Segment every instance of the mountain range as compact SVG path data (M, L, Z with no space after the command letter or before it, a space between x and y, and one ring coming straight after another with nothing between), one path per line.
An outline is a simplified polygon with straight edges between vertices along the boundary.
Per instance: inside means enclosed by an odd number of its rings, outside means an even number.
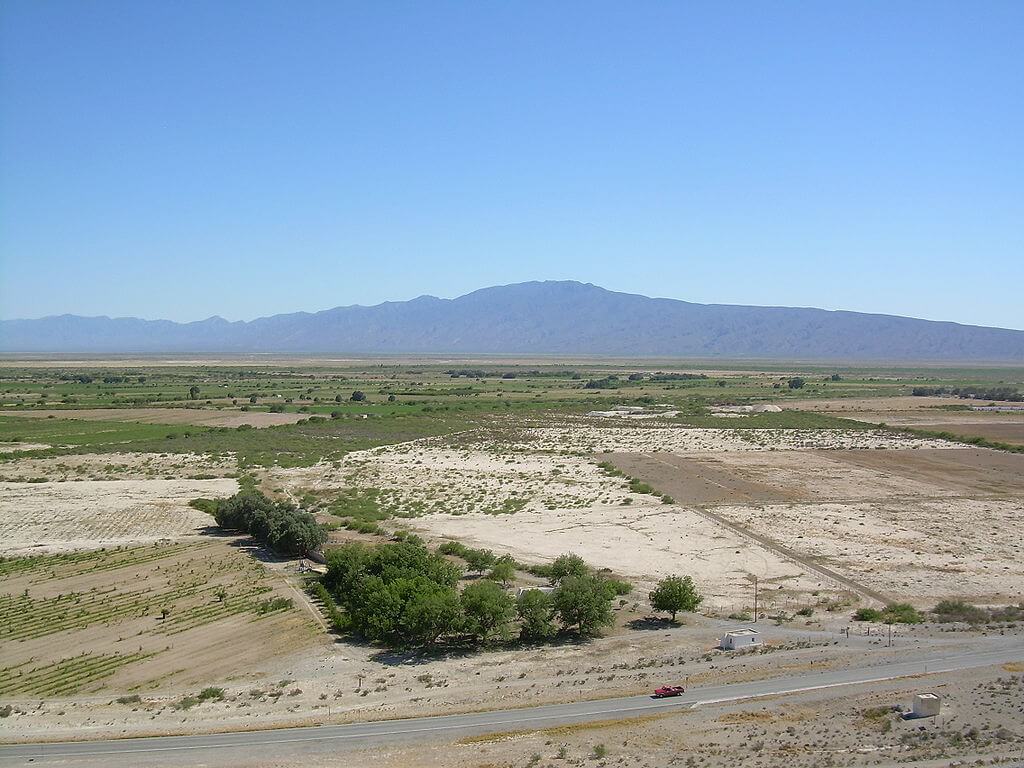
M485 288L450 300L425 295L412 300L269 316L249 321L230 322L220 317L186 323L158 320L62 315L29 320L0 320L0 353L100 353L149 354L236 353L337 354L451 354L592 355L639 357L691 357L1024 363L1024 331L965 325L895 316L819 309L705 304L616 292L573 281L546 281Z

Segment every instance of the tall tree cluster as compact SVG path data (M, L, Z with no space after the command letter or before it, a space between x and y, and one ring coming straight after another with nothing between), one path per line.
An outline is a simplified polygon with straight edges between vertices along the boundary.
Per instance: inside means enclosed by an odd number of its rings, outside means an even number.
M562 631L591 636L613 622L612 601L623 585L596 574L576 555L563 555L552 564L550 577L554 591L525 590L516 601L499 583L509 583L515 574L514 560L508 557L497 558L485 550L486 556L456 544L442 548L443 552L460 553L471 571L482 573L490 566L488 577L475 580L458 591L462 570L439 552L432 552L418 542L399 541L372 547L358 543L343 546L328 553L328 570L321 582L347 614L351 627L366 639L392 647L424 647L443 640L475 645L511 637L517 620L521 639L532 642L543 641Z
M256 490L243 490L233 496L216 500L212 512L217 525L223 529L241 531L247 533L279 554L287 556L299 556L318 549L328 540L326 530L316 522L313 516L288 502L275 502Z

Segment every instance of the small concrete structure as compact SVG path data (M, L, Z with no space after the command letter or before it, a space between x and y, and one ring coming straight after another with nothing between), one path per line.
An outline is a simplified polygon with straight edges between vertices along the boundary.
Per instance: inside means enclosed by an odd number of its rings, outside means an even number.
M743 628L726 632L721 638L719 647L724 650L734 650L761 645L762 641L757 630L750 628Z
M939 716L941 709L941 699L936 693L927 692L915 695L913 699L912 710L912 717L917 718Z
M538 591L547 594L554 592L554 587L548 586L532 586L530 587L519 587L516 594L517 599L527 592L534 591Z

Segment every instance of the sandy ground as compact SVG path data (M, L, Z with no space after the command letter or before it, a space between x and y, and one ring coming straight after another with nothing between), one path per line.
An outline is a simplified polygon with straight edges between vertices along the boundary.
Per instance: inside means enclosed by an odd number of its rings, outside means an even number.
M595 565L606 567L636 583L641 595L649 591L657 580L667 575L685 573L693 576L700 586L709 607L728 612L749 609L753 591L750 576L759 576L772 601L788 605L794 594L831 596L836 588L807 573L802 568L721 527L696 511L668 504L647 504L640 506L602 506L579 510L558 510L547 512L523 512L501 518L477 514L458 517L434 514L414 519L410 527L431 537L451 538L502 552L508 552L525 561L548 561L563 553L572 551Z
M308 418L310 414L292 413L245 412L237 410L223 410L180 408L99 408L95 409L48 409L21 410L5 409L3 415L30 418L49 418L78 419L90 421L114 421L162 424L185 424L201 426L234 427L245 425L260 427L296 423Z
M47 444L20 442L14 442L12 443L0 443L0 453L11 453L21 451L43 450L51 446Z
M211 524L211 516L188 507L187 502L195 498L230 495L238 489L236 480L222 478L210 480L117 480L30 483L0 482L0 551L3 555L64 551L147 542L198 535Z
M849 587L811 566L818 561L870 590L927 605L952 593L997 602L1016 598L1024 581L1013 521L1024 497L1024 457L948 443L874 432L742 430L698 430L670 427L576 427L569 432L543 427L517 431L501 443L501 435L460 436L471 447L451 448L449 439L430 439L353 454L337 465L274 471L269 485L323 493L346 487L381 488L382 506L429 539L455 538L530 562L544 561L569 550L634 580L643 588L664 575L683 572L695 576L711 605L727 612L748 607L751 577L756 576L784 602L816 593L819 599L834 598ZM627 479L611 476L596 466L598 460L623 459L617 452L580 456L570 451L581 448L646 448L636 467L618 465L673 498L673 504L630 491ZM733 531L701 510L713 505L739 528ZM897 580L880 568L887 561L907 569ZM744 534L749 531L781 545L779 551Z
M950 448L957 446L947 441L917 438L881 431L750 429L698 429L682 427L628 425L619 427L597 427L582 423L570 424L563 427L540 427L521 431L510 442L488 446L494 449L529 451L560 451L590 454L604 452L660 452L675 453L736 451L817 449L821 450Z
M612 456L618 466L673 496L678 503L714 507L714 512L744 530L751 531L797 554L805 564L823 564L869 589L929 607L942 598L958 597L996 604L1024 600L1024 548L1018 522L1024 507L1024 456L977 449L921 451L854 451L725 453L697 458L655 454Z

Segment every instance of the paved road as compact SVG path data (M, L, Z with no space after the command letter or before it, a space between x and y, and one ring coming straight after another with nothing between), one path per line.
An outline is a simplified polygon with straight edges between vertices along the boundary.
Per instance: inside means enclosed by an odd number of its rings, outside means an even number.
M870 667L816 673L694 689L677 698L658 700L640 696L570 703L522 709L353 724L251 731L219 734L6 746L0 748L0 765L78 765L131 766L180 764L195 765L219 758L242 760L302 759L351 749L435 740L455 739L475 734L543 728L586 721L638 716L704 704L788 694L889 680L915 675L941 673L1024 660L1024 640L1009 637L994 650L931 656L918 661L886 663Z

